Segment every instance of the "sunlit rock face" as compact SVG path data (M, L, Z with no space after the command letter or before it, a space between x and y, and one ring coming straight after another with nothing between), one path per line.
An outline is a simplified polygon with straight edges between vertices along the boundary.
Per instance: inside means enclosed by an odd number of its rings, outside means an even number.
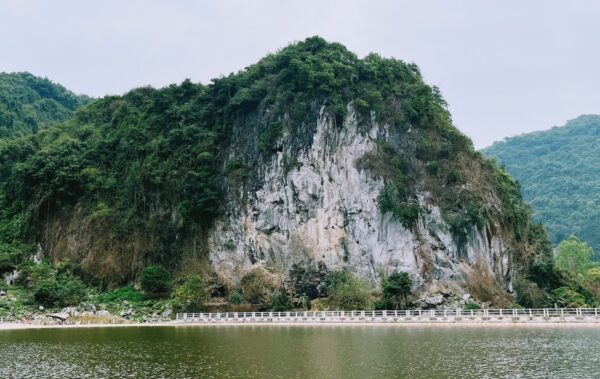
M489 269L501 283L510 286L511 276L509 253L501 237L473 227L467 234L467 240L459 244L449 231L439 209L427 192L417 194L422 211L415 226L407 229L389 213L382 214L379 208L378 197L385 183L359 167L358 161L381 140L393 142L402 136L394 135L388 126L372 122L367 126L360 123L350 107L349 113L340 127L322 113L318 116L312 139L304 149L298 149L288 135L282 135L280 142L281 149L269 161L265 162L252 180L257 185L249 191L230 186L225 215L216 225L209 239L210 260L216 272L231 283L237 283L244 273L256 266L263 266L285 279L294 265L313 266L321 262L331 271L348 269L376 286L382 277L397 271L409 272L416 290L429 292L450 287L459 290L467 274L476 267ZM293 154L297 163L290 168L286 163Z

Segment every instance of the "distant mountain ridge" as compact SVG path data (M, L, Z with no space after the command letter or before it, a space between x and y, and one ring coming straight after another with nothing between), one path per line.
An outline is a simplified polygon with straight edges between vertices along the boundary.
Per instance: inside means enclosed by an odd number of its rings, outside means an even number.
M76 95L62 86L44 78L37 77L27 72L11 73L1 72L0 77L0 137L5 137L34 132L41 128L63 122L72 117L73 113L76 109L90 101L87 96Z
M481 151L486 155L494 158L501 164L506 166L507 171L521 183L524 199L533 205L535 219L545 224L553 242L557 243L573 234L588 242L598 254L600 250L600 115L583 115L559 127L555 127L549 130L525 134L500 141Z

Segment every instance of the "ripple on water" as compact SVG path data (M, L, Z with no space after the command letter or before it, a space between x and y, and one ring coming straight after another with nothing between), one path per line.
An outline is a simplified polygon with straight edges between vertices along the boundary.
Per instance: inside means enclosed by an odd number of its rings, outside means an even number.
M578 327L542 328L504 327L500 328L464 327L320 327L246 326L233 327L128 328L21 330L0 332L0 378L238 378L259 377L282 378L341 378L390 377L470 378L600 378L600 329Z

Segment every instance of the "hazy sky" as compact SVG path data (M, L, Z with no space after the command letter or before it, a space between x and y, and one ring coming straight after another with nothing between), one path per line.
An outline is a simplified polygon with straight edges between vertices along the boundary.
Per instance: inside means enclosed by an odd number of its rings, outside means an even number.
M50 78L76 92L96 96L121 93L134 87L148 84L159 87L188 78L205 83L211 79L243 68L292 41L316 35L342 43L362 57L370 51L418 63L428 83L439 86L448 101L456 125L481 147L508 136L558 125L583 113L600 113L600 1L550 0L395 1L305 0L126 1L0 0L0 71L27 71Z

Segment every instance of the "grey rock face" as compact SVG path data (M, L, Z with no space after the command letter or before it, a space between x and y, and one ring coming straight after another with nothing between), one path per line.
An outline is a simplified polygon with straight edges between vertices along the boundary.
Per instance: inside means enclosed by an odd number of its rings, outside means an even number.
M20 278L20 274L19 271L16 270L11 273L4 276L4 281L6 285L12 285L14 282Z
M424 302L428 305L438 305L443 303L444 302L444 298L443 295L440 294L429 297L424 298Z
M275 154L256 180L262 184L256 191L241 194L238 188L230 190L226 215L218 222L209 240L210 259L216 272L231 283L237 283L244 273L256 266L263 266L286 279L293 264L314 264L322 261L329 270L348 269L377 286L382 276L399 271L407 272L412 278L415 290L433 292L462 282L467 274L477 265L483 265L503 283L510 283L510 265L509 252L501 238L474 228L468 231L466 244L461 252L441 215L440 210L427 193L417 194L421 208L425 210L412 230L407 229L389 213L381 214L378 205L378 196L385 183L357 166L357 162L368 152L376 148L377 140L390 138L389 126L373 123L371 127L361 126L349 107L349 115L342 126L334 124L331 119L322 114L318 121L311 145L296 156L296 165L290 169L285 163L291 152L286 134L281 137L283 149Z

